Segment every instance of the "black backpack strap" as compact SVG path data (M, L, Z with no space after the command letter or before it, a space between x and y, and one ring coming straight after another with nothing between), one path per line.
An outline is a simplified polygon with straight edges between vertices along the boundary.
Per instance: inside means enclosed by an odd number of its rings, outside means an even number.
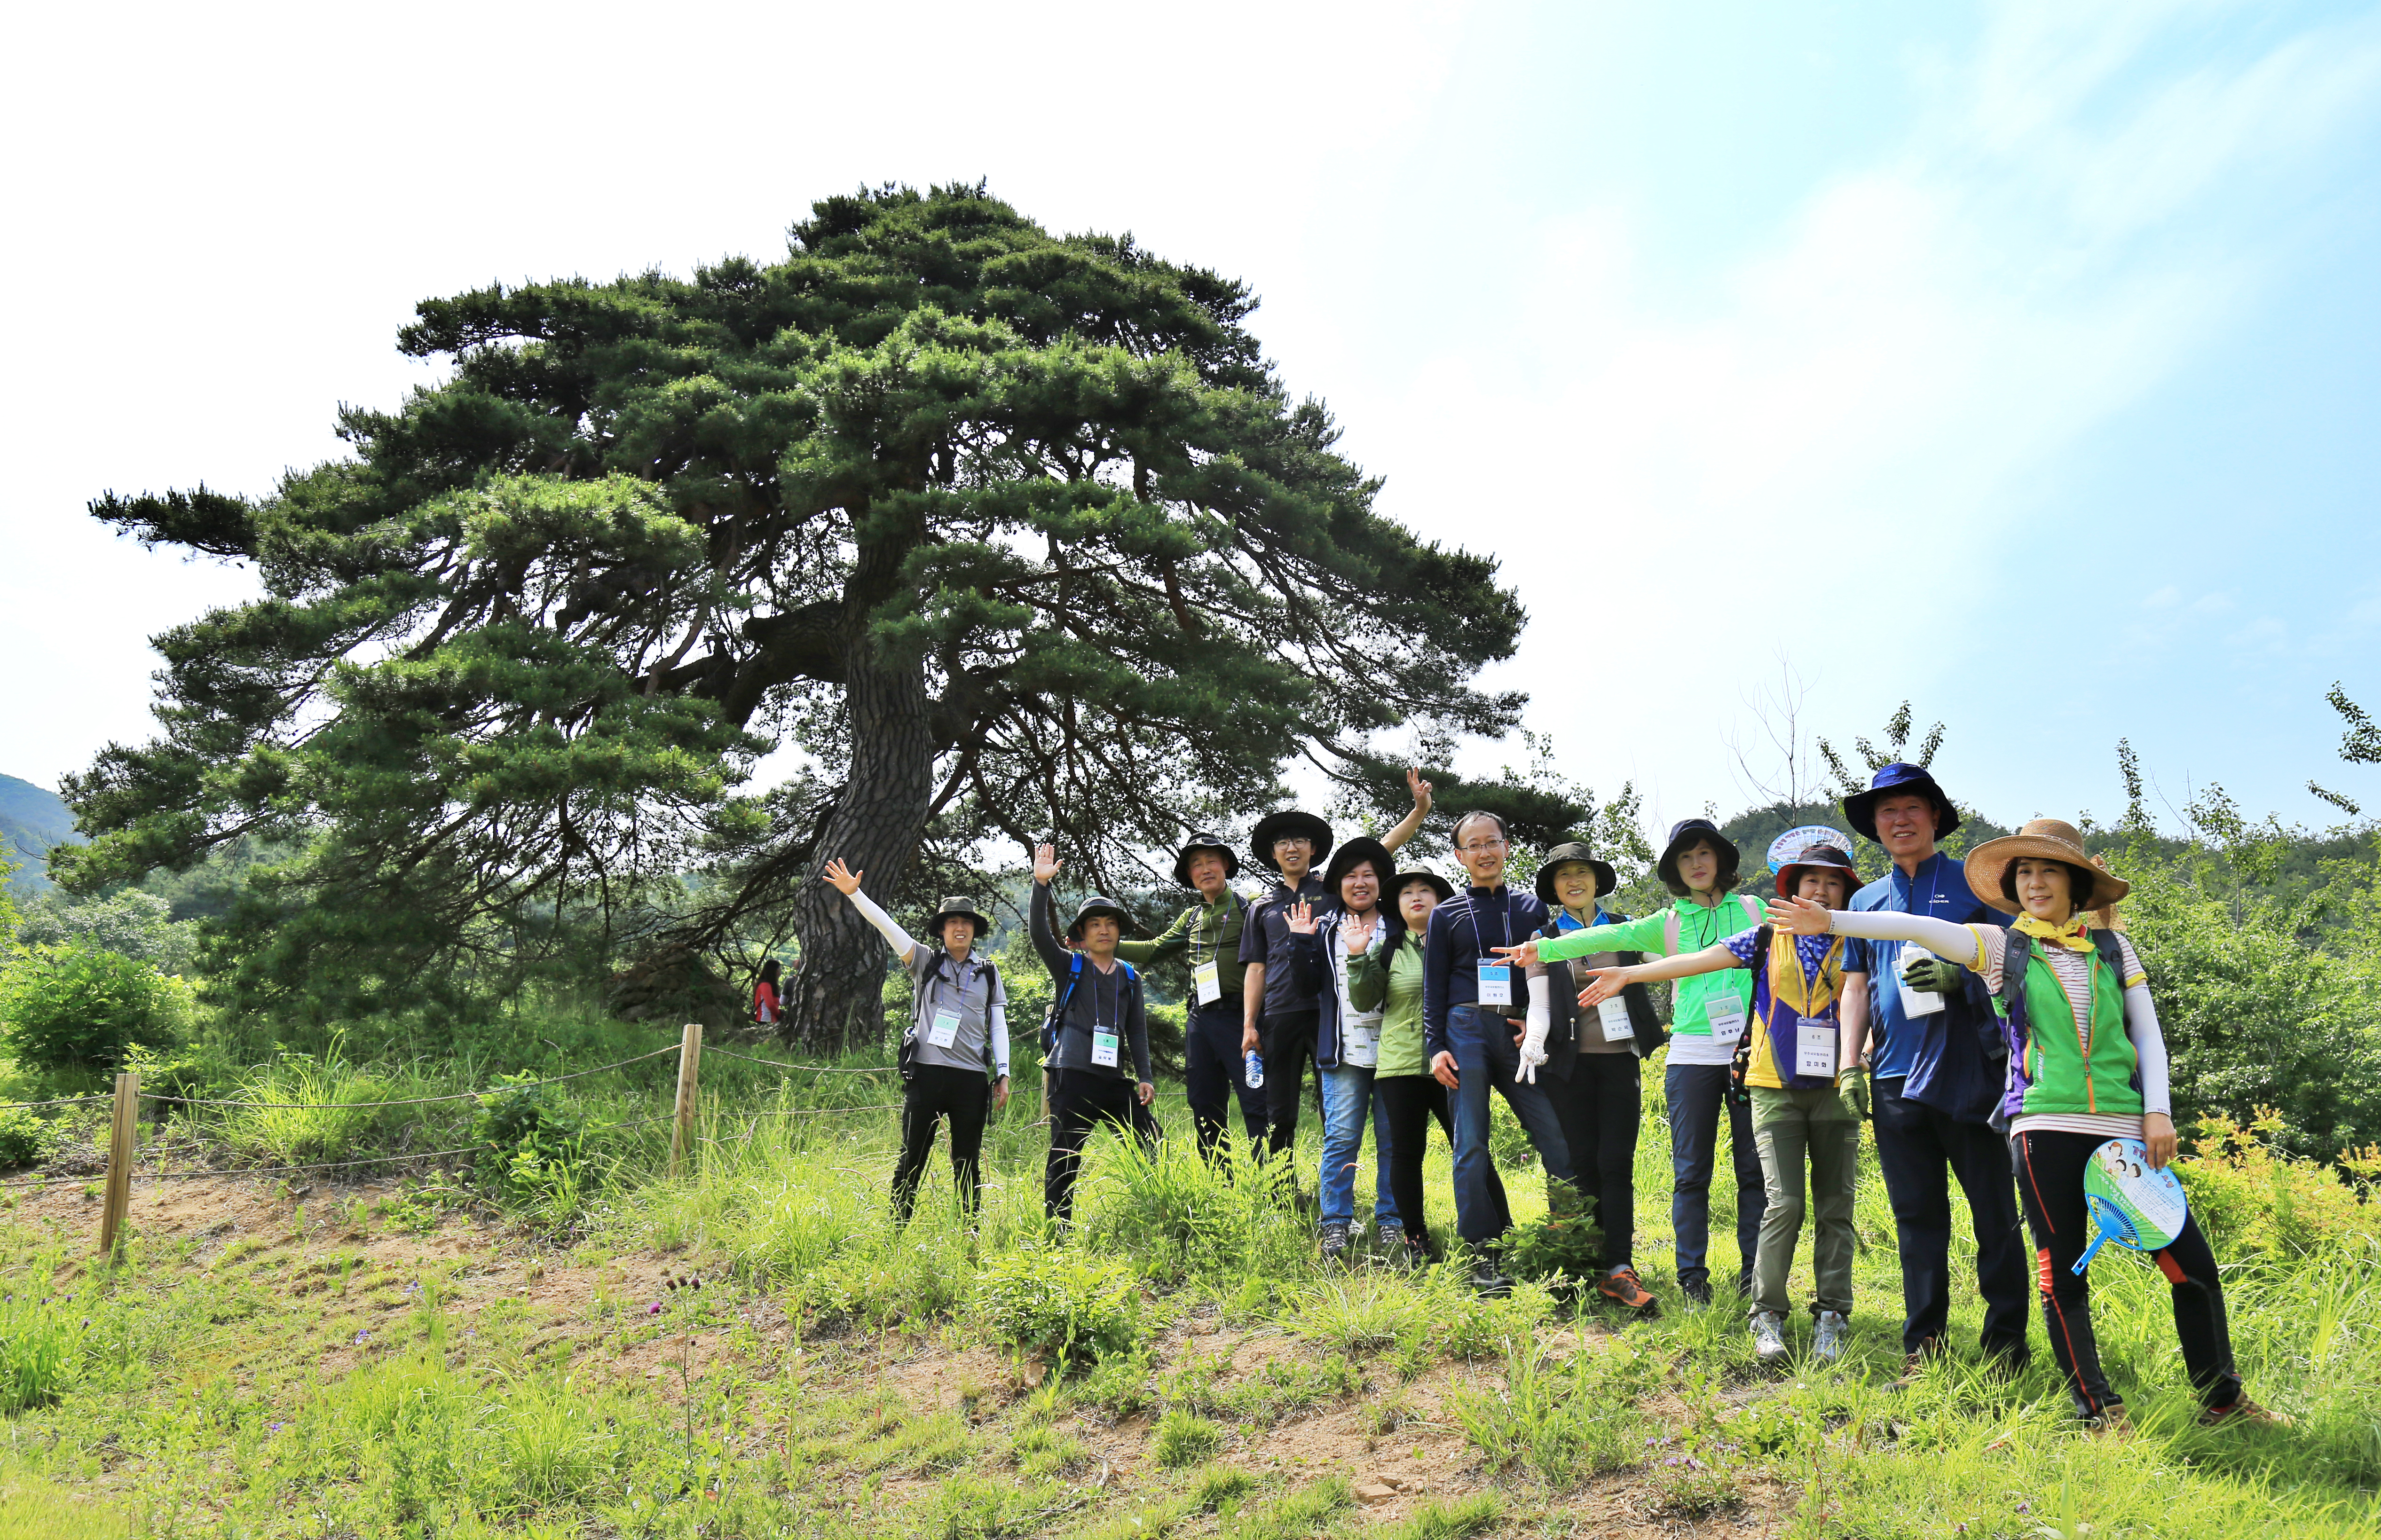
M2032 957L2031 937L2011 924L2002 929L2005 938L2001 984L1996 998L1996 1008L2005 1020L2021 1020L2021 1003L2026 975Z

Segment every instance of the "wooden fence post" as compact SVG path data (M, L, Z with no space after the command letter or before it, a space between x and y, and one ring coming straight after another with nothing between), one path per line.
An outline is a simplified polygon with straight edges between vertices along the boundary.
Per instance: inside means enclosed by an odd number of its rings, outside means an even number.
M113 1114L108 1167L104 1188L104 1210L99 1252L104 1256L114 1257L121 1243L129 1201L129 1187L134 1159L138 1106L138 1071L120 1071L115 1078Z
M703 1029L700 1022L690 1022L683 1026L669 1168L670 1177L675 1178L680 1173L691 1142L696 1109L699 1069Z

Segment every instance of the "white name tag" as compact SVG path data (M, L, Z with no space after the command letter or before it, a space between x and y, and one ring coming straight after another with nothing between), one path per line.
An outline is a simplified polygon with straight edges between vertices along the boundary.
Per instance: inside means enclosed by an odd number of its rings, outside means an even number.
M1093 1063L1100 1067L1114 1068L1119 1065L1119 1036L1117 1033L1095 1030L1093 1034Z
M1212 959L1195 966L1192 972L1197 1003L1203 1005L1215 1003L1222 996L1218 962Z
M1513 999L1509 965L1484 960L1477 966L1478 1001L1481 1005L1509 1006Z
M1634 1037L1633 1025L1630 1019L1625 999L1618 995L1600 1003L1597 1008L1602 1026L1604 1040L1608 1043L1630 1041Z
M1722 1044L1734 1044L1741 1038L1745 1023L1744 1005L1730 992L1707 997L1705 1007L1712 1035L1716 1042Z
M949 1049L955 1043L959 1030L961 1019L958 1012L946 1008L936 1010L929 1033L929 1041L934 1046Z
M1945 996L1913 989L1904 975L1911 963L1924 959L1928 954L1907 945L1901 952L1896 978L1903 1015L1907 1019L1938 1012L1946 1007Z
M1833 1022L1803 1021L1798 1024L1795 1073L1800 1076L1830 1079L1835 1078L1839 1033L1838 1026Z

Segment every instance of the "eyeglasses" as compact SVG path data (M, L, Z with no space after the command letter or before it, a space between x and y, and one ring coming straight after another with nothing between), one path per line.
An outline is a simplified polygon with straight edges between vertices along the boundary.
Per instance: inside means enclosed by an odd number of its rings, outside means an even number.
M1467 854L1480 854L1506 849L1508 842L1501 837L1486 841L1479 842L1459 847L1459 853Z

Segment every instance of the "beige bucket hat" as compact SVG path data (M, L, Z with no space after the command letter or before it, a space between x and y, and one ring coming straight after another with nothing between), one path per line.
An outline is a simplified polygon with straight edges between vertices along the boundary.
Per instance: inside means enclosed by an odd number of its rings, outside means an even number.
M2009 914L2021 911L2003 891L2004 877L2011 863L2022 858L2057 860L2094 876L2089 896L2077 896L2075 909L2105 911L2129 894L2131 885L2103 869L2084 849L2081 833L2074 825L2056 819L2036 819L2024 824L2018 833L1985 842L1970 852L1964 861L1964 872L1972 893L1988 907Z

